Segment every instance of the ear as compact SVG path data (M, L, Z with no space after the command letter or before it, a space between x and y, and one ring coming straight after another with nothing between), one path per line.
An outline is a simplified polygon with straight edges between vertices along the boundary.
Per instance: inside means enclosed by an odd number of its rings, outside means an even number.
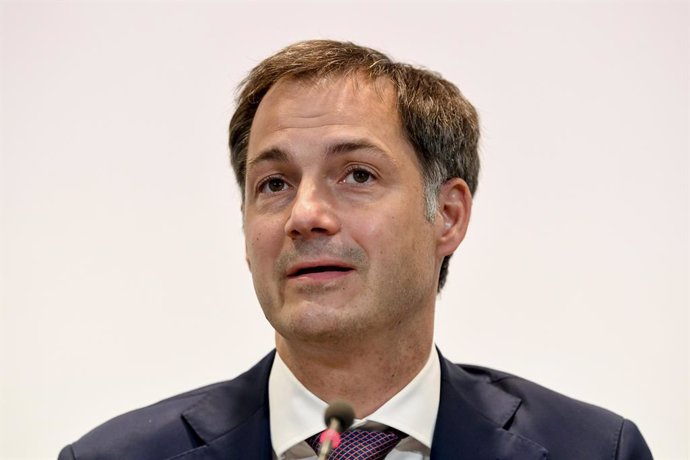
M437 256L440 258L450 255L455 251L464 238L468 227L471 212L472 202L472 195L466 182L459 178L453 178L443 184L438 196L438 205L435 224L437 235Z

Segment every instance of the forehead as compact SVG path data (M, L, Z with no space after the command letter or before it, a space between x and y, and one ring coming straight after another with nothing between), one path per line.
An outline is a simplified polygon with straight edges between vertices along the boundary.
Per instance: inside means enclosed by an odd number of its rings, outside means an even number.
M275 83L261 101L254 118L250 132L249 153L268 137L278 137L282 134L303 132L309 129L325 131L338 129L357 130L384 137L403 136L397 106L397 99L393 85L388 79L380 78L373 80L361 75L333 76L316 79L302 79L284 78Z

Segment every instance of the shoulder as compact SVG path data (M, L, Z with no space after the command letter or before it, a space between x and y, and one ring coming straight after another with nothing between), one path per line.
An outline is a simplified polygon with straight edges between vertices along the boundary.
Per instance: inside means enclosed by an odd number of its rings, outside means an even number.
M651 454L640 432L634 423L615 413L601 407L569 397L526 379L509 373L475 365L455 365L474 378L517 398L519 402L513 415L508 420L504 429L531 439L548 449L552 458L587 458L596 453L610 453L610 458L625 459L652 459Z
M169 458L204 445L208 439L212 439L235 426L257 410L265 402L262 390L274 355L270 354L246 373L233 379L205 386L170 397L151 405L134 410L118 416L93 429L71 445L66 446L60 453L59 460L87 459L94 460L126 459L131 460L151 460Z
M230 385L229 381L207 386L177 395L148 406L134 410L118 416L93 429L73 444L64 448L58 459L125 459L137 460L151 459L151 452L156 452L156 457L165 458L198 446L198 440L182 417L182 413L203 399L209 391Z
M506 372L475 365L456 365L475 378L499 388L508 393L521 399L519 411L524 411L523 415L529 414L534 416L551 417L562 417L564 412L568 413L570 419L579 417L592 418L607 423L618 423L622 418L616 414L605 409L567 396L529 380Z

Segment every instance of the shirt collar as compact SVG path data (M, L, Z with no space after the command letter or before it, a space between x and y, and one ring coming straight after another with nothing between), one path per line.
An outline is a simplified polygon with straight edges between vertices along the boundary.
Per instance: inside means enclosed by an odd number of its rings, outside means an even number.
M323 418L327 403L318 398L299 382L276 352L269 379L269 398L270 426L273 449L279 458L294 445L325 428ZM413 380L376 411L364 420L356 420L354 425L357 426L372 422L382 424L402 431L430 449L438 410L440 395L440 367L438 354L432 349L426 364Z

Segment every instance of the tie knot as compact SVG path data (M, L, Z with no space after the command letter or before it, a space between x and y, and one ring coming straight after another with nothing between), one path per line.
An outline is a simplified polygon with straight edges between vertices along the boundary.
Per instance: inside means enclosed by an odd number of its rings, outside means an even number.
M339 446L330 453L328 460L382 460L390 453L402 437L400 432L396 430L390 429L383 431L372 431L360 429L345 430L341 435L341 442ZM319 439L321 432L307 439L307 442L317 453L320 447L320 443Z

